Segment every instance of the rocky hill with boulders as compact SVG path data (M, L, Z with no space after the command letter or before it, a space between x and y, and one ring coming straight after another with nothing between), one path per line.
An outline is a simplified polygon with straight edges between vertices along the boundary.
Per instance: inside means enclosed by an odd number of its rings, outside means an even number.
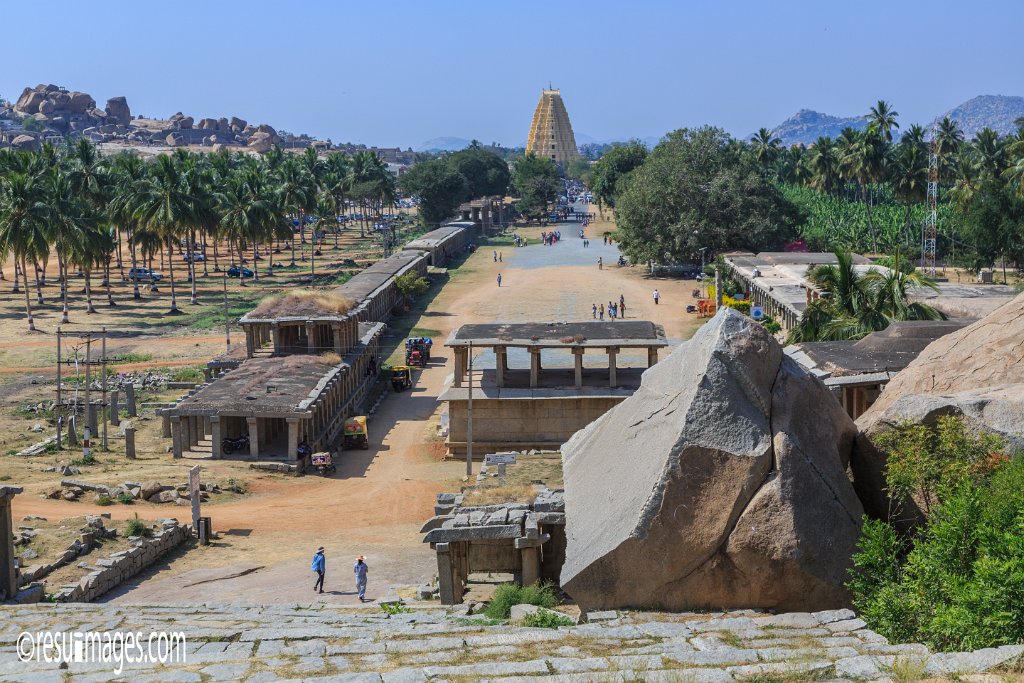
M838 117L806 109L803 109L781 123L772 130L773 134L780 139L783 145L788 146L798 144L811 145L820 137L836 138L841 134L842 130L848 127L863 131L867 125L866 119L862 117Z
M178 112L166 119L133 118L126 97L120 96L108 99L104 108L99 108L91 95L52 84L40 84L34 87L26 87L15 103L5 111L0 110L0 117L21 125L17 127L0 128L0 148L7 147L30 150L37 149L43 141L57 141L67 136L84 137L98 143L122 143L128 145L168 147L191 146L232 146L262 153L279 144L288 147L307 147L319 144L307 135L280 134L269 124L252 124L238 117L202 118L198 122L191 116Z

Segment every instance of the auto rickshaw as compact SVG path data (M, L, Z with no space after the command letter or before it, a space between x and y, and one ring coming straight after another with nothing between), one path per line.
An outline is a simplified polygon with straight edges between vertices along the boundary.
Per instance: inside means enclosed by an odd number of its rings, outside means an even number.
M402 391L411 387L411 374L409 368L406 366L393 366L391 372L391 381L394 391Z
M343 427L343 444L344 448L354 448L358 447L365 450L368 449L368 435L366 423L366 416L354 416L345 420Z

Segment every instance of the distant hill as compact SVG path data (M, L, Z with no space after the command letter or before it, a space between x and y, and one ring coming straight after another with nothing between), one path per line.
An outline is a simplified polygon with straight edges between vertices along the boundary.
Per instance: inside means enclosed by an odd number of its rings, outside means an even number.
M971 139L982 128L989 127L1004 135L1014 132L1017 128L1013 121L1019 117L1024 117L1024 96L983 95L972 98L936 118L931 127L944 116L948 116L960 124L966 139Z
M971 99L937 117L928 127L929 131L941 117L948 116L959 123L967 139L971 139L982 128L989 127L1004 135L1016 131L1015 118L1024 117L1024 96L982 95ZM861 131L867 127L867 120L862 117L838 117L804 109L784 121L773 129L773 133L787 146L798 144L810 145L820 136L836 138L847 126ZM912 123L903 121L897 135ZM744 139L748 141L752 135L747 135Z
M436 137L425 142L415 148L415 151L422 152L459 151L466 148L471 144L470 140L457 137Z
M849 127L858 130L866 129L867 121L862 117L837 117L810 110L803 109L784 121L773 129L773 133L781 140L784 146L799 144L810 145L822 136L834 138L839 136L843 129ZM744 138L749 140L751 136Z

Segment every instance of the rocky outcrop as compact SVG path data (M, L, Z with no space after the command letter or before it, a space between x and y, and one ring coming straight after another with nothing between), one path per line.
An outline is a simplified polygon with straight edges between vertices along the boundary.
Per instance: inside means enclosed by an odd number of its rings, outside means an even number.
M112 124L129 125L131 121L131 111L124 96L118 96L107 100L105 110L107 122Z
M947 415L961 417L974 429L998 434L1006 440L1011 449L1024 448L1024 341L1024 293L979 321L934 341L888 384L877 400L857 421L859 431L851 467L857 492L870 515L882 518L888 515L891 506L884 493L885 456L872 442L879 433L906 422L934 425L939 417Z
M783 355L780 345L759 325L730 309L723 309L690 340L644 374L641 389L576 435L563 447L567 545L561 585L585 610L630 607L676 610L731 607L761 607L787 610L838 607L849 601L843 584L859 532L862 508L845 474L856 428L822 383Z

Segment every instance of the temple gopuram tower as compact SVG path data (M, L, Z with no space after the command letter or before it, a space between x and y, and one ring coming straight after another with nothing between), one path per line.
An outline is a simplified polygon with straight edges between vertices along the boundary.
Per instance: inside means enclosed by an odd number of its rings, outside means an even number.
M549 158L563 167L567 162L580 157L567 111L558 89L544 89L534 114L525 151Z

